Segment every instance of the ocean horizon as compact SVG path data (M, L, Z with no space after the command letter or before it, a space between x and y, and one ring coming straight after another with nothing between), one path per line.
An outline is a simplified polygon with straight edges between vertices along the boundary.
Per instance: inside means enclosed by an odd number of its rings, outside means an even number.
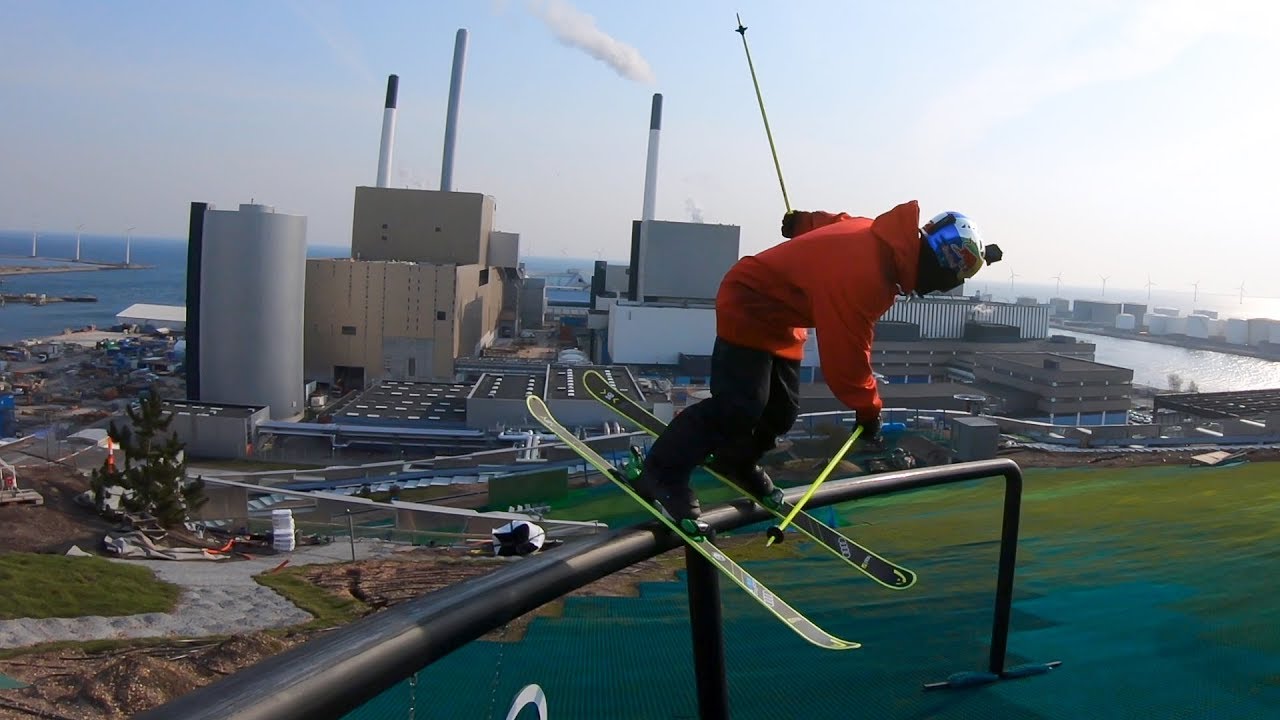
M51 295L96 295L98 303L58 303L38 307L13 303L0 309L0 343L58 334L64 329L92 324L100 327L116 324L115 315L134 303L185 304L186 238L134 237L131 246L131 262L154 267L136 270L108 270L0 277L0 289L8 293L42 292ZM1280 298L1203 289L1133 288L1090 286L1048 283L1002 282L994 278L966 284L966 292L988 294L996 301L1013 302L1020 297L1031 297L1043 303L1054 297L1129 303L1176 308L1183 315L1205 310L1216 312L1220 318L1280 318ZM56 260L31 260L32 231L0 230L0 265L56 263ZM125 255L125 237L84 233L81 239L81 259L105 262L123 262ZM528 256L521 259L531 275L548 275L577 270L589 275L597 259L563 256ZM37 248L41 256L69 259L75 256L75 233L53 232L39 234ZM308 245L308 257L349 257L350 245ZM612 264L626 264L626 260L603 258Z

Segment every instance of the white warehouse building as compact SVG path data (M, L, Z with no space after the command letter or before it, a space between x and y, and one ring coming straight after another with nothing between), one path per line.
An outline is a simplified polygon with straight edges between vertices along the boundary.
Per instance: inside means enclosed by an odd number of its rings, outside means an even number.
M711 354L715 336L715 309L709 304L641 303L619 299L608 307L607 345L602 360L610 363L648 365L676 365L681 355L705 356ZM975 321L1017 327L1021 340L1042 340L1047 338L1050 307L978 302L967 300L933 300L916 298L911 300L900 300L881 317L882 321L908 323L919 326L921 340L964 339L967 323ZM803 365L813 367L819 366L814 335L811 331Z
M680 355L710 355L715 339L716 321L714 308L634 303L627 301L620 301L610 306L606 352L618 364L676 365Z

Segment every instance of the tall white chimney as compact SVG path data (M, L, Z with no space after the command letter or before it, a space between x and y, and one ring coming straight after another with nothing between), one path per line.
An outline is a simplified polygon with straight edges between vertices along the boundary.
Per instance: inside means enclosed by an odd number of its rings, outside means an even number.
M452 192L452 177L459 105L468 36L467 29L459 29L456 34L455 46L448 102L440 186L441 191Z
M388 78L385 105L378 165L376 186L380 188L388 187L392 156L392 149L394 137L398 88L398 75L392 74Z
M661 93L654 93L652 101L646 172L644 186L643 206L641 220L654 220L657 166L662 106L662 97Z

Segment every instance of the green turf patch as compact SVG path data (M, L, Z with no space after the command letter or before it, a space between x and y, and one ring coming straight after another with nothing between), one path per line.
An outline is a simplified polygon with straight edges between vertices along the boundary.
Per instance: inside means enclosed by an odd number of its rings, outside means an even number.
M70 618L86 616L117 616L171 611L179 598L180 588L157 580L152 571L144 567L93 557L72 557L42 554L11 553L0 555L0 619L33 618Z
M254 576L255 581L276 591L298 607L313 615L313 621L289 628L289 631L326 628L343 625L368 613L368 606L353 598L341 596L308 581L303 575L309 569L302 567L261 574Z

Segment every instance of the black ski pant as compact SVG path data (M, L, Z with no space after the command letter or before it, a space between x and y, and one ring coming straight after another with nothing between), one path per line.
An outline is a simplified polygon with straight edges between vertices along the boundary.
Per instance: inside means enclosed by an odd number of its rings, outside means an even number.
M756 464L762 456L776 445L776 439L791 429L799 413L799 361L785 359L764 351L733 344L716 337L711 360L710 398L691 405L678 414L652 446L645 460L645 473L654 473L661 484L688 484L691 471L713 454L728 467L746 470Z

